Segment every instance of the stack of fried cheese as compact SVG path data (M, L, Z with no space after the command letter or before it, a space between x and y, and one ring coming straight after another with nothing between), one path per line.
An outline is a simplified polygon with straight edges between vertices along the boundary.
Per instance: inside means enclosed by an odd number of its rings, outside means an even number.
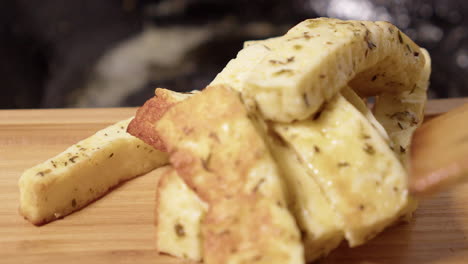
M168 154L171 167L164 172L157 189L156 221L158 251L172 255L209 264L228 263L303 263L326 255L345 239L351 247L360 245L371 239L385 228L401 219L407 219L416 208L416 201L408 194L407 177L407 156L412 132L421 124L430 70L430 59L427 52L419 47L394 26L386 22L350 21L320 18L303 21L280 37L247 43L205 90L187 98L163 89L156 89L156 96L143 106L128 127L128 132ZM173 103L155 109L154 101L162 98ZM376 97L373 111L367 107L365 97Z

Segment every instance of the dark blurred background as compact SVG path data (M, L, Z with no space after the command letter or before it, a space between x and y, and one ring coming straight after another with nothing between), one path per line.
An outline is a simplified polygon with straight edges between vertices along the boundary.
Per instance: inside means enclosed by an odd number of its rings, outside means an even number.
M154 93L154 87L162 87L178 91L185 91L204 88L242 46L244 40L259 39L283 34L292 26L304 19L323 16L345 19L383 20L394 23L419 44L430 51L433 61L433 70L429 95L433 98L468 96L468 0L330 0L241 0L233 1L211 0L98 0L67 1L56 0L28 1L24 0L10 1L0 1L0 76L1 83L0 108L26 108L139 106Z

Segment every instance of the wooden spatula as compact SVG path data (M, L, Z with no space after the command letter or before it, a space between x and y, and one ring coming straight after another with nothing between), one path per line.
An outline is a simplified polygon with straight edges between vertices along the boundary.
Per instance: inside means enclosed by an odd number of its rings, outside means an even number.
M417 129L414 135L411 149L410 192L417 196L426 196L436 192L442 189L460 182L464 179L468 179L468 104L464 105L439 116L427 122Z

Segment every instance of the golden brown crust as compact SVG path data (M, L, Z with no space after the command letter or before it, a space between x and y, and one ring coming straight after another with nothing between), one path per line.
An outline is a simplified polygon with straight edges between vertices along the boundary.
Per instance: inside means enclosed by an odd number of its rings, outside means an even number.
M202 189L197 189L202 199L209 201L218 199L219 194L210 192L222 188L226 195L236 195L241 189L246 180L246 173L255 163L261 155L267 154L263 141L255 132L253 127L247 132L245 126L252 126L247 118L247 113L240 102L236 93L225 89L219 89L221 92L212 92L215 88L207 88L202 96L198 96L184 102L169 110L166 114L155 126L156 131L166 146L170 156L171 163L192 188L203 187ZM200 171L211 175L214 179L196 183ZM195 148L189 149L180 144L186 141L197 142ZM222 177L216 177L216 175L226 171L228 166L234 169ZM244 119L240 127L231 126L237 119ZM235 145L230 144L229 149L225 148L232 141L236 141ZM230 127L223 131L223 125ZM230 155L231 159L226 159L226 155Z
M138 109L134 119L130 123L127 129L127 132L134 136L139 138L148 144L161 151L167 151L163 143L160 139L154 128L154 124L162 117L167 110L175 104L180 101L172 96L170 91L159 88L155 89L155 96L145 102L143 106Z
M303 260L303 253L299 233L292 217L285 206L284 196L276 166L261 137L257 134L237 93L225 87L209 87L201 93L170 108L155 125L156 132L171 155L171 163L188 185L205 201L209 204L209 209L202 224L203 244L204 263L297 263Z

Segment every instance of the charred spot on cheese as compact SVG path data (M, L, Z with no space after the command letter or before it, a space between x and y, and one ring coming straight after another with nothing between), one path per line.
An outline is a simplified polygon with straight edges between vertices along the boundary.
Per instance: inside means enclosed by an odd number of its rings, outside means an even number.
M336 165L338 165L338 167L342 168L343 167L347 167L351 165L347 162L340 162Z
M398 29L397 35L398 33L398 39L401 45L402 43L403 45L403 39L400 31Z
M288 58L284 61L276 60L269 60L270 63L274 65L283 65L293 62L295 58L296 57L292 56Z
M69 158L69 161L73 163L75 163L75 160L79 157L77 156L71 156L73 157Z
M316 145L314 145L315 154L316 153L320 153L321 152L320 148Z
M212 154L211 152L210 152L205 159L201 159L202 164L203 168L207 171L211 171L210 167L209 169L209 164L211 160Z
M256 193L260 187L265 181L265 178L261 178L257 183L253 189L253 191L252 189L253 193Z
M71 204L73 208L75 208L77 204L76 201L76 199L72 199Z
M374 155L375 154L375 150L373 146L367 143L366 143L363 149L366 153L370 155Z
M51 172L53 170L49 169L46 169L46 170L38 172L36 175L40 176L44 176L46 174Z
M371 136L367 134L363 133L361 136L362 138L366 140L371 138Z
M402 153L406 153L406 149L400 145L400 152Z
M178 223L174 226L174 230L176 235L181 238L185 237L186 233L185 232L184 226L179 223Z
M278 71L273 73L274 76L284 75L287 74L289 76L293 75L293 70L289 69L282 69Z
M364 39L367 44L369 50L372 50L377 47L370 39L370 32L367 28Z
M408 111L399 111L401 112L396 112L390 115L388 115L391 119L398 120L398 121L410 123L410 125L417 125L419 122L415 115L412 113Z

